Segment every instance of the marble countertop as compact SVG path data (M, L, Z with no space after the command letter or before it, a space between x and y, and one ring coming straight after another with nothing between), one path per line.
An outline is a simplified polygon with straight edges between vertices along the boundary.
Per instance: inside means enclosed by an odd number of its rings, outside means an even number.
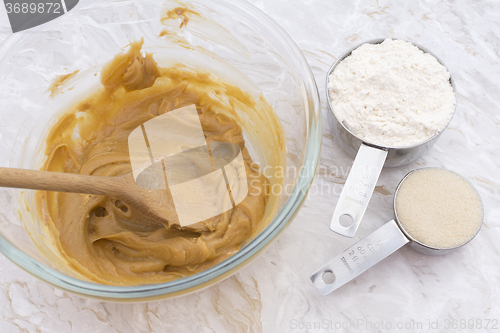
M0 333L31 332L277 332L500 332L500 130L500 1L397 1L251 0L253 4L264 11L287 31L305 55L316 78L326 118L324 80L326 70L344 50L363 41L383 37L395 37L414 41L433 51L447 66L455 79L458 95L458 107L453 121L430 152L411 165L384 170L360 228L353 239L340 236L330 231L328 227L336 202L352 161L336 144L324 120L323 144L318 171L308 198L294 220L277 241L252 263L228 279L203 291L175 299L139 304L118 304L94 301L62 292L36 279L0 255ZM484 227L469 245L445 256L426 256L404 247L365 273L328 296L320 296L309 280L310 274L340 252L393 218L392 195L400 179L409 171L424 166L444 167L466 176L477 188L485 205ZM0 5L0 41L10 34L5 8ZM324 183L336 183L336 193L320 193Z

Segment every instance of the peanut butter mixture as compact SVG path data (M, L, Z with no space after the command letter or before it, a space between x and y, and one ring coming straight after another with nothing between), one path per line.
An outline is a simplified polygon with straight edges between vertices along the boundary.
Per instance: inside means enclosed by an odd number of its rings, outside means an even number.
M222 261L236 252L242 244L261 229L268 199L269 180L261 174L248 153L234 107L257 109L270 107L263 98L256 99L234 86L225 84L209 73L183 65L167 68L159 68L151 54L141 55L142 42L132 42L128 52L118 55L104 67L101 73L102 88L67 112L51 127L45 140L46 160L43 165L43 170L112 177L132 172L127 140L132 130L154 117L178 108L195 104L207 141L231 142L240 146L243 155L248 181L248 196L234 208L216 217L202 222L204 228L185 228L169 223L162 224L148 219L131 209L126 203L107 196L52 192L37 192L36 196L39 219L50 229L58 249L70 267L80 275L94 282L116 285L132 285L165 282L204 270Z

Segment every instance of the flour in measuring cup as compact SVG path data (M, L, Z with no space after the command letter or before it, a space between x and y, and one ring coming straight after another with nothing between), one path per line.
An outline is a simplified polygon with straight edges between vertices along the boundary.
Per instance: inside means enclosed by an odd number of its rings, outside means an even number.
M409 146L420 143L432 137L444 129L452 117L455 105L455 95L450 82L450 75L445 67L439 63L435 57L406 41L386 39L382 44L364 44L356 49L338 65L328 79L329 96L334 113L339 121L358 137L368 142L387 147L396 147Z

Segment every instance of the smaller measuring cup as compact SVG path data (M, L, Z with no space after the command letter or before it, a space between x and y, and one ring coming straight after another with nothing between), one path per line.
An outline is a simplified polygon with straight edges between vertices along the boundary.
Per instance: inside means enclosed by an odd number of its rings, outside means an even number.
M431 169L444 170L437 168L422 168L410 172L402 179L397 188L394 195L394 205L395 219L391 220L375 231L366 237L362 239L347 249L317 270L310 278L314 285L321 294L325 295L335 290L350 281L376 264L403 246L407 244L413 249L424 254L431 255L442 255L454 250L466 244L476 236L481 227L484 213L484 209L481 200L477 191L474 187L468 180L457 174L447 170L446 171L457 175L468 183L475 192L481 206L481 221L478 225L477 231L472 234L470 238L454 247L440 248L427 245L419 241L407 231L401 223L397 211L396 204L399 190L407 178L413 173L418 171Z
M383 167L396 167L406 165L415 161L431 148L451 121L456 108L456 89L450 74L450 83L455 94L455 109L447 125L438 133L424 141L410 146L394 147L381 146L376 143L363 140L354 133L342 122L338 120L330 100L328 87L329 77L336 67L356 49L365 44L381 44L386 39L375 39L360 44L350 49L338 57L327 73L326 79L327 105L329 111L327 115L330 128L336 141L345 152L355 159L336 206L330 225L330 230L347 237L353 237L357 230L367 207L381 171ZM437 59L440 64L446 67L441 60L425 48L414 43L407 41Z

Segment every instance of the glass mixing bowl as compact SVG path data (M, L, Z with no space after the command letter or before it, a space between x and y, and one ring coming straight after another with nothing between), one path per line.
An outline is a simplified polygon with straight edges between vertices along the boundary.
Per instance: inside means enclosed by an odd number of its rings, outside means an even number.
M225 261L197 274L166 283L123 287L98 284L86 281L56 263L61 259L45 242L49 237L35 214L34 191L0 188L0 251L12 261L30 273L58 288L87 297L117 301L139 301L176 296L201 289L228 277L256 257L284 228L291 220L304 200L315 173L321 144L321 109L315 81L306 60L292 40L278 25L262 12L244 1L206 0L189 1L187 5L204 17L197 22L184 22L180 28L181 20L161 20L165 12L178 6L179 2L154 0L90 1L82 3L66 14L42 26L9 36L0 47L0 100L2 107L0 122L0 166L31 169L38 169L42 162L43 138L52 121L76 98L90 94L95 87L100 67L132 41L145 37L144 51L152 52L161 66L176 62L201 63L246 91L264 95L282 124L286 158L283 182L278 207L270 223L252 239L245 243L238 252ZM71 73L80 70L76 79L62 86L56 98L51 98L48 88L56 76ZM244 132L250 152L256 161L265 167L266 161L252 142L252 133ZM176 31L182 39L164 38L169 31ZM195 47L186 47L186 43Z

